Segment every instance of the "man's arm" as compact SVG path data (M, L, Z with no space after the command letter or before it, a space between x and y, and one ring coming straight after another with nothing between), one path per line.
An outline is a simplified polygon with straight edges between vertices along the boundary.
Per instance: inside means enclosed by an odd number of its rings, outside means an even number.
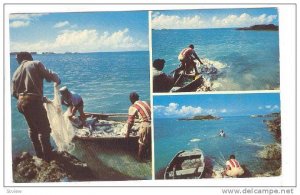
M12 81L12 85L11 89L13 97L15 97L17 100L18 98L16 90L16 85L14 80Z
M62 96L61 99L61 104L66 106L70 106L65 102L65 100Z
M133 125L133 123L127 123L127 129L126 133L125 138L129 138L129 137L131 130L131 129Z
M131 106L129 109L128 113L127 128L127 129L125 137L128 138L130 134L131 128L132 128L134 124L135 114L135 109Z
M40 62L38 62L38 66L40 71L43 76L48 82L52 81L56 83L58 86L61 82L61 81L57 74L54 72L48 69Z
M199 57L198 56L194 50L193 56L194 54L195 59L196 59L201 63L199 64L203 64Z

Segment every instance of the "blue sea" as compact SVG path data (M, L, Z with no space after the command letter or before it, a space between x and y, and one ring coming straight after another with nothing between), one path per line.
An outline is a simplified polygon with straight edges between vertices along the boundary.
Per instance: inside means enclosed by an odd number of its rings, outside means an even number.
M140 99L150 101L149 86L150 86L149 65L149 52L114 52L110 53L93 53L71 54L41 54L33 55L34 60L40 60L47 68L57 72L62 81L61 86L67 86L70 90L82 95L84 102L84 111L88 112L107 113L127 113L130 104L129 97L130 92L135 91L140 95ZM137 179L144 178L151 178L151 167L148 163L143 164L129 163L136 162L133 152L128 154L127 150L118 149L113 150L114 146L109 146L104 149L98 146L85 143L77 143L73 154L83 161L93 163L93 168L99 173L99 177L105 180L118 179L128 179L133 178ZM27 134L27 124L22 115L18 111L16 107L16 99L12 98L12 151L13 157L24 151L34 152ZM53 97L53 83L44 82L44 95L52 99ZM18 66L16 61L15 56L11 55L11 77ZM131 172L133 168L140 169L140 171ZM110 173L105 175L105 170Z
M199 148L203 150L205 157L210 158L213 163L214 170L221 170L229 156L229 155L234 154L239 162L247 167L252 174L259 173L264 173L280 166L280 162L267 161L263 160L257 156L257 152L263 149L264 146L275 142L273 135L268 130L263 120L267 120L272 118L252 118L249 116L228 116L218 120L194 120L188 121L178 120L175 118L157 118L154 120L155 130L154 134L155 140L155 167L156 177L161 173L177 153L182 150L187 150L195 148ZM218 136L220 129L223 129L226 135L225 137Z
M216 68L220 68L220 76L213 82L215 90L259 90L278 89L280 84L279 75L279 35L278 31L241 31L233 29L202 29L188 30L184 30L152 30L152 40L153 60L157 58L163 58L166 62L164 72L169 73L173 70L178 67L179 63L177 57L181 50L190 44L194 44L195 50L200 58L206 58L213 62L216 66Z

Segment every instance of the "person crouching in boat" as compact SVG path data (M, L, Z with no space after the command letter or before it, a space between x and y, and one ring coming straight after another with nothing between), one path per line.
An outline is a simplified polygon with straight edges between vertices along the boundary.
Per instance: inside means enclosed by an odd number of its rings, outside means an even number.
M61 88L60 89L61 97L61 101L62 105L64 105L68 107L70 113L68 117L69 117L70 121L74 122L76 113L78 111L80 115L79 118L81 121L83 126L87 125L86 124L85 120L86 118L83 110L84 106L83 100L81 96L80 95L68 90L69 89L65 86Z
M155 59L153 63L153 92L169 92L174 82L173 78L168 76L163 72L162 71L164 67L165 61L164 59Z
M138 154L138 158L141 162L146 156L146 154L150 154L151 152L151 110L150 106L147 102L139 100L139 96L136 92L132 92L129 97L132 104L129 108L128 113L128 117L127 124L128 126L127 131L125 137L129 138L130 133L132 126L133 128L135 118L137 117L140 121L139 134L139 139L138 141L139 145Z
M184 73L190 74L192 67L195 71L195 74L198 75L199 73L197 69L196 64L194 61L195 59L199 61L201 65L202 64L203 64L202 62L196 53L194 49L194 45L192 44L188 46L190 47L184 49L179 53L178 58L178 59L181 63L181 69L182 69L186 72Z
M243 169L240 165L238 161L235 159L235 155L231 154L228 161L226 161L226 168L224 174L230 177L236 177L240 176L244 174L244 170Z

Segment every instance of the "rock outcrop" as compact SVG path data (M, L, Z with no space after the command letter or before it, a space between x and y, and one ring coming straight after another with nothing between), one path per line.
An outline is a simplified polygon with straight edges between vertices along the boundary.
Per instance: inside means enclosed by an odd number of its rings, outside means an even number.
M269 172L255 174L255 177L265 177L280 176L281 174L281 167L273 171L267 171Z
M258 152L258 156L263 159L268 160L280 160L281 158L281 145L277 143L275 144L270 144L264 147L264 149Z
M53 161L47 162L35 156L33 156L26 152L23 152L20 156L16 157L13 161L13 178L14 182L19 183L44 182L51 182L74 181L90 181L95 179L92 173L87 164L82 162L75 157L70 154L66 152L54 152Z
M275 137L278 142L281 142L281 116L277 116L275 119L271 120L268 120L264 122L267 124L268 128L271 132L273 132Z

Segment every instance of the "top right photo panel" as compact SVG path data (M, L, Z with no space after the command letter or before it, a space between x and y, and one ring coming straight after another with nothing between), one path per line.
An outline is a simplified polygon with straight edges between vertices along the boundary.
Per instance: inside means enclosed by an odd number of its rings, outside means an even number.
M153 11L151 16L152 40L152 85L154 93L196 92L217 91L240 91L263 90L280 90L279 45L279 18L277 8L240 8L238 9L219 9L175 10Z

